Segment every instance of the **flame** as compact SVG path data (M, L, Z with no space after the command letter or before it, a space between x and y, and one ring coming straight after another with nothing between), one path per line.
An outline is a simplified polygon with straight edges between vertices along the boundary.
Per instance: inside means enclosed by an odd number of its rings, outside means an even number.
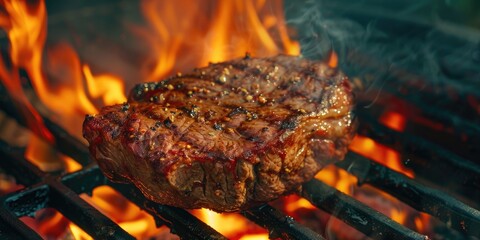
M392 129L400 132L404 131L406 125L406 121L405 117L401 114L397 112L394 112L390 111L385 113L380 117L380 122L386 126Z
M64 217L61 213L56 210L52 208L44 208L46 209L41 209L36 212L34 218L28 216L20 217L21 221L34 230L41 236L46 239L61 239L65 235L65 231L64 231L69 223L68 219Z
M392 219L393 220L401 224L404 224L406 222L407 214L405 211L402 211L398 209L394 208L392 208L390 212L390 216Z
M375 161L407 176L413 179L414 175L412 170L405 167L398 152L382 145L367 137L358 135L354 137L354 138L350 146L350 149Z
M93 239L92 237L82 230L82 229L72 222L69 224L69 228L75 240L89 240Z
M268 234L264 233L265 234L250 234L243 236L240 238L238 239L241 240L268 240L269 238Z
M90 94L93 98L101 98L104 104L109 105L125 102L127 100L124 94L124 86L121 79L115 76L108 74L93 76L90 69L89 65L83 65L82 69L84 74L87 85L88 90Z
M258 57L274 55L280 53L295 55L300 54L300 45L290 39L285 22L281 1L263 0L208 1L198 5L186 0L168 1L157 1L145 0L140 3L140 8L149 26L129 26L135 34L146 42L151 53L142 66L141 82L158 80L175 71L181 71L213 62L222 61L244 56L247 52ZM33 116L27 119L42 127L42 121L36 110L49 117L77 136L81 137L81 122L85 114L97 113L100 106L126 102L124 80L111 73L97 73L94 66L82 61L73 46L65 42L56 42L45 47L47 20L47 16L44 1L24 1L6 0L1 3L6 13L0 12L0 26L7 31L11 45L10 50L11 65L0 57L0 77L10 93L19 93L15 95ZM81 197L97 208L131 234L138 238L146 238L166 229L156 227L152 217L138 208L109 187L102 186L95 189L91 198L82 193ZM237 214L217 214L206 210L192 211L220 232L237 239L268 239L268 235L264 230ZM58 153L48 144L33 137L25 156L44 170L51 164L60 164L69 172L81 169L80 165L71 159ZM25 70L40 104L24 94L19 69ZM75 224L70 222L68 226L75 239L92 239ZM66 220L60 215L44 223L53 229L60 218ZM43 128L44 138L54 140ZM33 107L29 102L36 102Z
M59 155L53 147L35 135L31 135L29 140L29 144L25 152L25 158L42 170L42 171L49 172L61 170L63 169L63 163Z
M330 68L334 68L338 67L338 56L336 52L332 50L331 50L327 60L327 64Z
M428 233L429 229L429 225L431 217L431 216L425 213L420 213L416 218L415 216L414 223L416 228L418 232L425 234Z
M80 170L82 167L80 164L71 158L67 156L63 155L61 155L61 157L65 167L65 172L70 173Z
M69 45L65 43L59 43L47 51L47 60L46 69L50 74L52 79L60 84L49 84L44 80L35 82L37 93L43 103L47 106L49 110L55 112L56 120L61 123L70 131L81 137L81 123L85 114L98 113L97 105L102 105L120 103L126 101L123 84L121 80L113 75L107 74L96 76L93 75L88 65L82 64L75 50ZM92 100L104 100L99 104L95 104Z
M393 220L401 224L406 224L408 216L412 216L413 210L409 210L407 206L388 194L366 186L361 190L357 190L357 178L350 174L346 171L333 165L328 165L314 177L320 180L344 193L345 193L374 208L388 216ZM353 151L358 153L407 176L413 179L414 175L413 171L405 167L402 163L400 154L392 149L382 145L367 137L356 135L353 140L349 148ZM395 112L386 112L380 118L381 123L397 131L404 131L406 124L406 120L403 114ZM418 229L422 229L428 224L427 220L417 217L415 223ZM330 57L329 63L336 57ZM362 191L367 191L371 193L366 194ZM296 209L290 208L288 212Z
M141 239L147 238L157 232L155 222L152 216L145 212L140 210L137 206L126 199L113 189L107 186L101 186L94 189L92 197L82 194L81 197L118 224L126 231L135 237Z
M190 211L201 220L228 238L235 238L242 237L260 239L268 239L268 235L265 231L249 221L244 217L236 213L217 213L213 211L206 209L200 209Z
M350 146L350 149L373 160L407 176L413 179L414 175L412 170L405 167L405 166L402 162L401 157L399 153L392 149L382 145L367 137L358 135L354 137L354 138ZM404 116L399 113L395 112L385 112L380 118L380 122L389 127L397 131L404 131L406 124L406 120Z
M303 208L306 209L318 209L307 200L296 195L290 195L285 197L284 198L284 208L287 213L291 215L296 211Z
M30 103L23 91L19 71L20 68L26 69L33 76L38 77L41 73L41 49L44 43L46 34L46 14L44 2L40 2L33 6L28 5L27 1L21 1L7 0L0 3L5 12L0 12L0 28L6 31L10 42L10 53L11 67L1 56L0 61L0 80L17 103L18 107L22 112L30 128L49 142L54 142L53 137L44 126L43 121L41 117Z
M101 98L105 101L97 105L120 103L126 100L123 91L122 81L110 75L102 75L93 81L94 77L87 65L82 65L80 60L74 49L66 43L59 43L49 49L46 54L46 69L42 68L43 64L42 60L44 43L46 38L46 11L44 1L8 1L2 1L2 5L7 11L8 15L0 17L0 26L7 31L11 46L9 52L13 67L10 71L8 65L0 58L0 77L10 93L14 93L35 117L34 122L41 125L42 121L23 93L22 82L18 73L19 69L26 70L37 97L41 100L42 104L48 108L43 114L49 115L53 113L53 118L71 132L81 137L81 122L85 114L98 112L91 98ZM88 86L88 91L84 88L85 80ZM46 79L46 72L50 74L50 79ZM50 135L47 139L53 139Z
M151 45L152 54L151 59L145 63L145 74L144 81L152 81L160 79L172 72L185 70L194 66L203 66L211 62L223 61L243 56L248 52L255 56L270 56L280 53L285 53L291 55L297 55L301 52L298 42L290 40L285 23L281 1L250 0L246 1L241 0L227 1L205 1L200 4L193 4L186 0L179 0L175 1L142 1L141 6L142 11L151 28L133 27L133 31ZM205 12L212 12L210 16Z
M351 195L353 187L357 185L357 178L350 174L346 171L342 169L338 168L333 165L328 165L317 174L315 178L320 180L325 183L336 188L343 193Z

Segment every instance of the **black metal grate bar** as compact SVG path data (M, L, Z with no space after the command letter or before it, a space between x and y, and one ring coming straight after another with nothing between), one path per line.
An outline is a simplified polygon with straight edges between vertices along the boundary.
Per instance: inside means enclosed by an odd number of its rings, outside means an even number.
M137 205L151 214L156 217L159 223L161 218L165 224L170 227L171 231L176 233L187 239L193 238L198 239L222 239L226 238L207 225L196 218L184 210L167 206L162 206L147 200L132 186L125 186L107 181L99 171L89 171L88 173L92 173L96 174L95 178L105 185L106 182L131 200ZM63 129L47 118L43 117L44 125L52 134L56 139L55 144L57 148L63 153L71 157L84 166L88 166L92 162L89 156L87 148L84 144L77 140ZM13 100L9 98L7 93L0 98L0 104L6 113L19 120L19 123L27 127L27 123L18 112L19 111L7 102ZM86 192L91 193L92 189L86 189L84 185L82 190L78 188L74 190L76 193ZM84 184L87 182L91 183L96 181L83 181L83 179L76 179L79 183ZM38 168L34 167L36 174L32 174L35 176L42 173ZM67 179L75 179L77 175L67 176L63 177ZM23 169L24 167L16 165L14 169ZM28 161L23 160L27 167L31 165ZM36 182L41 179L41 175L35 178ZM109 228L102 232L112 232ZM22 179L21 175L17 175L17 179ZM57 187L64 187L60 185L53 183ZM93 234L101 232L96 229ZM0 86L1 93L4 89ZM9 148L4 143L4 148ZM24 175L32 176L29 173ZM83 228L82 224L77 224Z
M114 183L110 182L109 184L127 198L132 201L137 205L151 214L156 217L156 221L166 224L170 228L171 232L178 235L184 239L226 239L225 237L212 228L183 209L159 204L146 199L145 198L138 189L130 185Z
M91 161L86 146L47 118L43 117L46 126L56 139L55 145L59 150L73 158L85 167L79 172L59 177L45 174L25 160L13 154L8 154L9 148L7 144L0 145L0 155L12 159L21 159L18 163L7 162L5 166L9 169L13 166L20 169L28 168L25 170L19 170L13 173L18 178L23 172L28 174L32 173L35 177L25 180L28 186L38 181L41 182L26 190L9 195L4 200L6 205L15 212L17 216L29 215L42 208L51 206L57 209L86 231L92 236L100 238L132 238L126 232L79 197L78 193L91 193L94 188L101 185L109 185L115 189L138 206L153 215L158 225L164 224L170 227L171 231L186 239L224 239L226 238L184 210L155 203L148 200L134 187L130 185L114 183L106 179L96 165ZM317 180L312 180L304 185L302 196L310 200L313 204L339 218L370 237L381 239L427 239L425 236L408 229L380 213L331 187ZM270 206L266 205L258 208L243 212L244 216L254 221L259 225L269 229L272 237L279 236L292 239L322 239L319 235L300 225ZM411 138L402 133L393 132L400 135L400 139L393 140L385 136L385 132L372 132L377 134L374 138L393 143L398 141L412 145ZM10 114L17 119L21 118L15 108L9 108L8 99L0 96L0 107L7 108L6 113ZM27 236L31 229L25 229L20 224L12 226ZM27 196L44 202L26 202ZM467 167L468 162L460 162L460 167ZM7 219L9 214L2 214L2 219ZM77 213L90 210L94 212L84 213ZM373 126L380 128L384 126L378 124ZM380 131L389 131L385 127ZM430 148L429 142L424 141ZM25 120L19 123L26 124ZM454 163L459 159L453 159ZM94 224L100 222L99 226Z
M438 190L427 187L405 176L379 164L373 162L357 154L350 152L344 160L336 165L346 170L357 177L359 184L367 183L392 195L416 209L420 211L425 212L436 217L445 223L448 223L453 228L463 233L473 236L480 236L480 230L477 226L480 226L480 211L473 208Z
M80 141L72 136L60 126L56 124L48 118L42 116L43 124L44 122L46 128L50 131L55 138L55 142L53 143L57 150L62 153L71 157L83 166L85 166L93 162L90 157L88 150L84 147L85 145ZM23 105L12 98L4 86L0 82L0 108L6 113L16 120L19 123L27 128L29 128L27 120L16 107Z
M135 239L133 237L110 219L101 213L95 208L82 199L70 189L58 182L51 181L50 186L51 187L49 199L49 204L53 207L58 210L66 217L82 228L86 232L95 239Z
M325 239L317 233L306 227L301 225L297 222L291 217L286 215L274 208L267 204L261 206L250 209L242 212L242 216L243 215L252 221L265 228L269 229L269 235L271 239L275 239L279 238L284 239L296 239L300 240L319 239Z
M113 187L123 195L134 202L138 206L155 216L157 222L168 225L172 232L182 236L186 239L193 237L197 239L222 239L226 238L204 223L200 221L184 210L168 206L165 206L146 200L139 191L135 188L128 185L113 183L104 178L96 166L75 173L64 176L62 181L74 191L78 193L84 192L89 193L96 187L103 184L107 184ZM266 212L267 208L262 208L262 210L250 211L244 215L256 220L256 223L269 229L274 232L278 232L293 239L299 236L309 239L322 239L320 235L304 227L293 221L281 224L282 216L280 212ZM84 166L91 162L86 146L67 133L67 132L47 118L43 118L46 127L56 139L56 147L62 149L62 153L69 155ZM5 111L17 119L21 117L14 107ZM2 107L9 106L7 97L0 101ZM81 176L90 175L88 179L95 179L95 181L82 181ZM272 225L272 219L280 224L277 226ZM289 217L283 215L283 219L289 221ZM284 229L278 229L278 226L287 227ZM26 125L26 121L20 121L21 124ZM255 217L254 212L260 215ZM88 160L79 160L78 158Z
M102 185L106 185L110 186L116 190L139 207L146 211L154 217L158 225L166 224L172 232L180 236L185 239L225 239L225 237L183 209L162 205L159 204L146 199L136 188L128 184L113 183L104 177L97 165L92 166L77 172L67 175L62 178L62 182L68 187L77 193L84 193L91 194L94 188Z
M132 239L134 238L116 224L82 199L70 189L60 183L57 176L42 173L40 170L22 157L4 152L9 148L3 146L0 149L1 156L10 155L10 157L3 159L2 164L4 168L6 163L11 162L22 163L15 166L21 169L38 169L30 172L38 177L42 176L42 182L36 184L28 188L6 195L2 199L6 210L10 211L14 217L30 216L34 216L35 212L43 208L52 207L56 209L83 229L94 238L109 239ZM22 172L11 172L16 179L23 179ZM28 235L31 229L23 225L19 230Z
M303 185L302 196L310 201L314 205L327 212L335 216L370 237L376 239L396 239L400 240L409 239L424 240L428 238L403 226L384 215L349 196L326 184L318 180L315 179L309 182L308 182Z
M453 169L457 170L462 174L458 176L460 182L465 182L473 190L480 189L480 166L449 151L431 142L425 140L421 138L405 132L398 132L391 129L376 122L376 120L365 114L358 114L359 118L363 120L360 124L360 133L372 138L377 142L392 147L401 152L407 152L419 157L437 161L438 160L444 164L448 164Z
M45 174L39 169L35 166L30 163L22 156L22 152L18 148L14 148L10 146L4 141L0 140L0 158L2 158L2 161L0 161L0 166L5 169L8 169L10 174L16 177L16 180L20 183L24 185L29 186L41 181L41 179ZM15 161L11 161L10 159L15 159Z
M413 105L421 109L422 113L434 119L438 120L442 123L453 127L454 132L465 134L469 136L479 138L480 136L480 126L466 119L447 109L436 106L430 103L426 103L420 98L418 94L403 94L395 89L395 87L388 87L384 86L383 90L386 90L390 93L404 100L409 102Z
M5 205L4 201L1 201L0 214L0 238L3 239L20 239L18 238L24 239L41 240L42 238L33 230L21 221L13 214L9 211L7 209Z

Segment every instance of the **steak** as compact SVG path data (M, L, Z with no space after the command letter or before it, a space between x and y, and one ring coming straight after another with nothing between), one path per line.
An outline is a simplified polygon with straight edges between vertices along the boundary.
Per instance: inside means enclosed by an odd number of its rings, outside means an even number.
M128 103L104 107L99 114L86 116L83 127L84 138L88 139L90 152L105 175L113 181L132 183L148 198L158 203L185 208L207 208L220 212L229 212L241 210L276 199L280 196L298 191L303 183L313 178L322 167L343 158L354 133L353 109L353 99L350 82L345 75L321 62L315 62L297 57L281 55L267 58L245 58L219 63L196 69L187 74L178 74L162 81L137 85L130 93Z

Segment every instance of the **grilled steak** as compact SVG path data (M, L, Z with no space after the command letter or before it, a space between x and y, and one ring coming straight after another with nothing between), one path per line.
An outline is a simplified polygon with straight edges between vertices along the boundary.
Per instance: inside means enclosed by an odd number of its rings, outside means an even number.
M104 107L98 115L86 117L83 132L90 145L91 153L106 176L113 180L133 183L150 199L159 203L185 208L207 208L221 212L237 211L272 200L280 196L298 190L302 183L312 178L323 166L343 158L354 131L351 111L353 103L350 84L346 76L322 63L291 56L280 56L266 58L246 58L215 64L194 70L190 73L172 77L160 82L140 84L133 89L127 103Z

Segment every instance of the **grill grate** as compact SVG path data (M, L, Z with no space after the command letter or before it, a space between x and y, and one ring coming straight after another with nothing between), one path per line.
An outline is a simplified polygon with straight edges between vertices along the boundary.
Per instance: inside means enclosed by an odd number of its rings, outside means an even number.
M12 237L12 231L28 239L37 239L41 237L17 218L24 216L32 216L37 210L48 207L55 208L93 237L98 238L132 239L130 235L112 221L79 197L79 193L91 193L94 188L103 185L111 186L142 209L154 216L158 226L167 225L172 232L184 239L226 239L222 235L183 209L157 204L148 200L133 186L111 182L103 176L97 165L89 157L86 146L71 136L63 129L48 119L44 118L46 126L55 137L57 149L82 164L83 169L74 173L63 175L45 173L24 159L22 149L13 148L4 142L0 142L1 167L27 187L19 191L4 196L0 199L3 207L0 213L0 235L5 238ZM432 189L354 153L349 153L345 161L336 165L347 170L359 179L360 184L367 183L396 197L418 210L428 213L449 224L453 228L467 235L478 236L478 226L480 226L480 212L440 191ZM426 239L426 236L419 234L395 222L384 215L316 179L304 184L302 195L316 206L340 219L368 236L377 239ZM261 226L268 229L272 238L301 239L323 239L320 235L294 221L291 217L287 216L269 205L265 205L241 213L246 217ZM374 124L375 128L363 127L368 135L381 142L403 141L408 146L410 138L382 126ZM3 110L21 123L26 124L3 88L0 88L2 95L0 105ZM471 166L457 165L463 171L476 171L476 165ZM431 153L432 149L427 145L427 153ZM371 125L376 121L364 121ZM459 163L458 159L453 159L452 163ZM449 155L442 154L449 161Z
M49 119L44 117L45 126L55 138L54 147L60 152L72 158L83 166L82 170L69 174L43 172L23 157L23 149L11 147L8 143L0 141L0 166L27 188L0 197L0 239L16 239L20 236L25 239L42 239L39 235L18 219L23 216L31 216L41 208L54 208L60 212L94 238L103 239L130 239L134 238L111 220L79 197L81 193L91 193L95 187L105 185L110 186L154 217L158 226L166 225L176 234L185 239L226 239L222 235L183 209L157 204L148 200L134 187L130 185L114 183L105 178L95 163L90 159L87 147ZM430 214L457 231L466 238L480 236L480 212L474 208L457 200L447 192L438 190L389 169L355 153L349 153L344 161L336 165L358 178L359 184L368 184L389 194L418 210ZM359 111L360 127L359 134L370 137L377 142L393 148L403 153L408 153L419 157L434 160L422 167L431 171L438 171L430 176L441 176L445 170L457 174L455 179L460 187L453 191L478 204L480 184L480 163L455 153L419 136L392 130L378 123L374 117ZM395 222L386 216L360 202L317 180L312 180L304 185L302 195L316 206L338 218L370 237L376 239L426 239L426 237ZM443 97L435 94L417 96L408 93L418 90L418 86L405 86L399 91L396 80L382 86L383 90L415 105L427 116L453 128L455 133L465 134L475 143L480 142L480 130L479 125L458 113L454 106L464 106L463 102L441 101ZM290 217L268 204L242 212L242 215L268 230L271 238L298 239L323 239L322 236L296 222ZM27 125L26 121L15 106L20 106L9 97L4 88L0 85L0 109L22 124ZM368 63L378 70L384 63L353 53L350 56L353 62ZM392 69L399 77L415 79L419 76L410 76L399 70ZM435 163L442 167L431 167Z

